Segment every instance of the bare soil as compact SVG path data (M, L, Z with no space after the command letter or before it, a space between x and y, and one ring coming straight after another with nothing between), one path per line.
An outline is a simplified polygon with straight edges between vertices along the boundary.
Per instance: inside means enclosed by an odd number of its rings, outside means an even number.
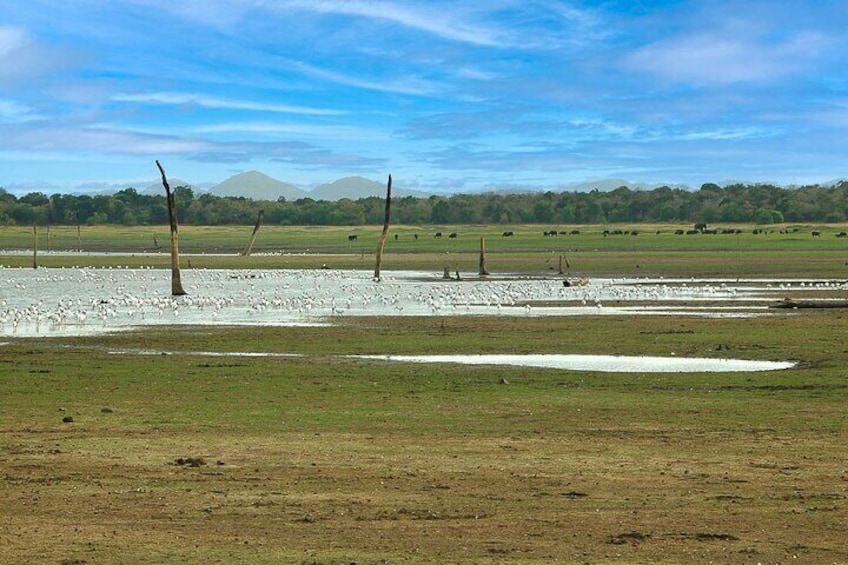
M275 562L282 563L708 563L778 563L797 558L806 563L844 563L848 559L846 486L848 481L844 451L833 451L835 437L783 438L764 428L692 435L686 431L616 429L612 422L607 428L570 435L535 433L526 437L454 438L430 444L426 437L370 437L365 435L280 433L269 437L203 436L121 432L77 424L4 432L1 562L51 563Z

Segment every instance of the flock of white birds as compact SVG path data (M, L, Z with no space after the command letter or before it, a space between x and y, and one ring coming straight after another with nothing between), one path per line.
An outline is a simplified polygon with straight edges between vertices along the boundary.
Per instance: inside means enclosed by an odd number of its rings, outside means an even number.
M820 290L846 290L844 281L782 282L778 281L605 279L590 280L578 285L565 285L562 277L490 277L483 279L470 275L459 280L444 280L441 274L403 271L384 273L381 281L374 281L368 272L348 270L182 270L182 280L187 296L170 296L170 270L157 269L47 268L0 268L0 332L5 336L85 335L157 324L228 324L275 325L330 324L338 316L443 315L504 315L527 316L601 314L686 314L709 316L742 316L767 315L767 304L780 299L788 287L808 286Z

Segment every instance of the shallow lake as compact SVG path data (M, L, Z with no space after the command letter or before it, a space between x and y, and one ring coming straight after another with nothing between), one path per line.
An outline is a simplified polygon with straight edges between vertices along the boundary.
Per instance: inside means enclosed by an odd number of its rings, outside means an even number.
M839 281L718 280L596 279L565 285L562 277L497 276L484 279L471 275L446 281L440 274L408 271L384 273L382 281L374 281L369 272L342 270L182 270L182 280L187 296L170 296L170 269L110 269L78 268L52 269L0 268L0 336L11 337L86 335L157 325L329 325L346 316L447 316L679 315L713 317L746 317L789 314L767 308L790 291L813 290L819 299L830 291L844 293L847 285ZM403 356L359 356L376 362L453 363L526 366L605 372L661 372L764 371L790 368L794 363L727 359L575 355ZM267 355L247 352L240 355Z
M170 296L170 269L111 269L77 268L54 269L0 268L0 335L8 337L82 335L162 324L267 325L331 324L341 316L374 316L507 315L512 316L589 315L689 315L714 317L779 315L767 306L781 299L788 289L845 290L844 282L828 281L664 280L648 279L593 279L576 286L564 286L562 277L499 276L482 280L475 276L445 281L440 274L408 271L384 273L383 280L375 283L369 272L346 270L182 270L182 280L187 296Z

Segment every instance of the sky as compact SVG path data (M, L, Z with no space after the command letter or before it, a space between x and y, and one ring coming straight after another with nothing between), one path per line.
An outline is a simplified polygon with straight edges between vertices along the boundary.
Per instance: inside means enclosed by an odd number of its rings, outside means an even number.
M585 181L620 178L633 185L687 185L769 182L785 186L827 182L848 176L848 3L843 0L563 1L549 0L25 0L0 0L0 187L17 194L36 190L47 193L146 186L158 179L157 159L170 175L202 188L252 169L306 189L352 175L383 181L391 173L396 186L445 193L507 188L559 189Z

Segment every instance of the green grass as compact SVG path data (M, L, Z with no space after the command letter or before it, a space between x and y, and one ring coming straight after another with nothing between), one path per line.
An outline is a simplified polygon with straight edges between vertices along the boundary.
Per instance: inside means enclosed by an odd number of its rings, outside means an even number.
M409 434L431 425L446 430L463 420L466 432L483 433L492 426L491 417L510 419L501 407L518 414L535 406L535 420L547 430L563 432L574 424L556 417L563 403L593 405L607 413L651 399L652 418L667 425L706 398L720 410L716 421L726 428L775 413L775 404L762 405L759 400L779 398L781 402L841 402L845 391L840 362L848 353L838 336L845 319L834 315L775 318L761 321L647 318L639 319L601 317L542 319L366 319L331 328L173 328L86 338L18 340L2 348L2 382L6 397L2 413L43 427L55 422L59 405L83 413L97 421L138 422L186 431L201 422L207 427L260 433L268 429L308 432L322 430L371 433L374 419L392 421L398 431ZM389 364L343 357L350 354L511 353L577 353L717 357L728 353L744 359L798 360L804 364L800 369L764 374L597 374L527 368ZM200 351L294 353L303 357L204 357L191 354ZM109 350L167 351L173 355L114 355ZM134 405L133 410L121 409L122 416L98 415L99 407ZM460 415L444 410L440 419L438 406L464 407ZM522 433L524 423L514 428L500 426L504 434ZM621 427L631 420L626 409L615 421ZM512 383L510 387L492 386L502 377ZM645 415L634 410L632 426ZM607 339L611 327L616 327L616 339ZM830 415L844 422L841 411ZM821 424L830 429L834 419ZM789 423L795 417L784 411Z
M844 226L805 226L792 233L779 233L779 226L771 233L753 235L751 226L738 226L744 233L731 235L674 235L679 226L639 226L639 235L603 236L603 230L611 226L580 226L581 235L543 236L546 226L522 226L513 228L514 237L501 237L504 226L393 227L386 249L382 269L477 272L481 236L486 238L487 268L492 273L557 274L561 255L569 264L568 273L573 276L793 277L848 278L848 240L834 237ZM252 256L240 257L252 229L245 226L182 226L180 235L183 268L297 268L372 269L380 229L375 226L341 227L302 227L266 226L261 229ZM76 227L53 227L50 239L50 250L77 250L122 253L117 256L48 254L45 229L40 234L38 265L48 267L170 267L169 237L165 226L146 227L82 226L78 240ZM0 229L0 250L32 250L31 229L7 227ZM32 267L32 254L0 254L0 265L8 267ZM809 232L811 227L822 231L822 237L813 238ZM446 236L438 239L431 236L438 229ZM355 242L347 241L350 233L359 236ZM455 240L445 237L451 232L459 233Z

